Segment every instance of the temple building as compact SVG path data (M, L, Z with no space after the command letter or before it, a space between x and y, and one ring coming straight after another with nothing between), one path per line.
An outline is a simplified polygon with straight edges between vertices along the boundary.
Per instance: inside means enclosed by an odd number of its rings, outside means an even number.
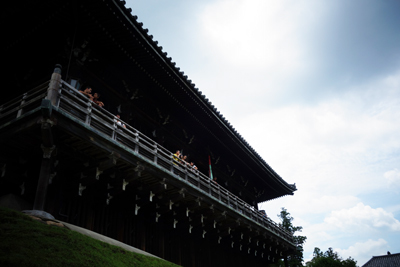
M3 85L0 107L0 196L11 194L18 195L31 205L31 209L44 211L63 221L80 226L146 251L167 260L183 266L266 266L295 253L296 245L292 234L283 229L264 212L257 209L259 203L294 194L296 187L282 179L261 157L173 61L122 0L92 0L76 1L46 0L39 2L22 0L6 2L3 6ZM104 106L81 92L91 87L91 95L97 93ZM176 150L187 156L186 161L175 157ZM210 179L210 164L217 181ZM197 168L189 166L192 161Z

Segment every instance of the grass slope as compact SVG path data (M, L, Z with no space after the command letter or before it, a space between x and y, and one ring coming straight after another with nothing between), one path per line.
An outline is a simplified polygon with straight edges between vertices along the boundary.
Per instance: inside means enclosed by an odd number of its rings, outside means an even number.
M91 266L110 266L177 267L178 265L159 259L127 251L119 247L108 244L67 229L55 226L50 226L34 220L20 212L0 207L0 266Z

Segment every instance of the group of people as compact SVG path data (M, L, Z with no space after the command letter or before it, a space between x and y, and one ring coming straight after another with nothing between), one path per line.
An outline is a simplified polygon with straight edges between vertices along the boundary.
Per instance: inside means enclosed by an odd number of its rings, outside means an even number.
M173 157L174 161L178 162L184 165L193 171L198 171L198 169L196 165L192 162L188 162L187 160L187 156L186 155L182 155L180 151L178 149L174 155L173 153ZM103 102L99 100L101 94L97 93L92 94L92 89L91 87L87 87L82 91L81 89L79 92L86 96L93 102L99 106L101 107L105 106ZM125 124L120 121L120 115L116 115L115 120L116 124L122 127L126 128ZM217 178L216 177L212 180L216 183Z
M187 156L181 154L180 150L177 150L175 154L173 154L174 165L176 161L177 162L178 162L189 168L191 170L195 172L199 171L198 170L197 166L192 162L188 162L187 160ZM82 91L81 89L79 92L86 96L93 102L99 106L101 107L105 106L103 102L99 100L100 96L100 94L95 92L92 96L92 89L91 87L87 87ZM120 121L120 115L116 115L114 120L117 125L126 128L125 124ZM217 178L213 176L212 181L216 183L217 183Z
M197 166L192 162L189 163L187 160L187 156L181 154L180 150L177 150L175 154L172 155L174 162L174 164L177 165L175 162L178 162L184 165L190 169L191 170L197 172L198 170ZM218 184L217 181L217 177L214 177L210 176L211 180L216 184Z
M104 103L98 99L101 97L99 93L94 93L92 96L92 88L88 87L87 87L82 91L81 89L79 92L86 96L92 101L99 106L102 107L104 106Z
M93 102L99 106L103 108L104 104L103 102L99 100L100 96L100 94L98 93L94 93L92 96L92 89L91 87L87 87L82 91L81 89L79 92L86 96ZM125 124L120 121L120 115L118 114L115 119L116 124L122 127L126 128Z
M177 150L175 154L173 154L173 157L174 161L179 162L183 164L189 168L194 171L197 171L198 169L196 165L192 162L189 163L187 160L187 156L181 154L180 150Z

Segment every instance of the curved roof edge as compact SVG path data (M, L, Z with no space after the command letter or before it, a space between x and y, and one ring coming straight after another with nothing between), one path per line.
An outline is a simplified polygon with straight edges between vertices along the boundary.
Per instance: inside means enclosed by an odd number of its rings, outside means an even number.
M189 79L187 75L177 67L175 62L173 62L171 57L168 57L168 53L163 51L163 46L158 45L158 41L154 40L152 35L149 34L149 30L143 27L143 23L138 21L138 17L132 14L132 9L126 7L126 0L112 0L120 9L129 21L134 24L135 28L137 28L149 45L151 45L163 60L181 79L188 87L193 93L197 95L214 115L231 131L252 154L263 166L278 181L287 188L291 195L293 195L293 192L297 190L295 184L289 184L272 169L269 165L245 139L236 130L231 124L222 114L212 103L198 88L196 88L194 83Z

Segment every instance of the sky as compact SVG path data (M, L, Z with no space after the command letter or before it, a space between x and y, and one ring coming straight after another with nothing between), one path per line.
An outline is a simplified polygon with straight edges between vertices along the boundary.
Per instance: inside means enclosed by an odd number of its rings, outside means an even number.
M374 256L400 252L400 2L396 0L334 0L205 0L199 1L127 0L126 5L165 51L203 94L208 98L243 137L284 180L297 186L296 194L265 202L260 205L275 222L283 206L294 217L293 225L303 227L302 235L308 237L304 247L304 260L311 260L315 246L326 252L330 246L345 260L350 256L361 266Z

